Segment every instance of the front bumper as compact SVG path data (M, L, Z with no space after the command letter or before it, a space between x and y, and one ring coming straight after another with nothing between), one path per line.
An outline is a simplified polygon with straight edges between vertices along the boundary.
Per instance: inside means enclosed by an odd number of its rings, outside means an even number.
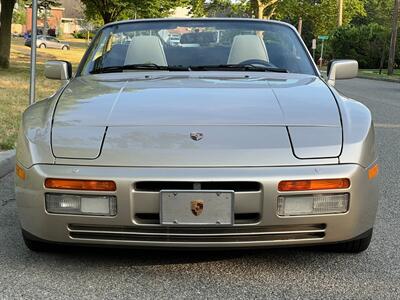
M52 242L63 243L132 246L139 247L192 247L221 248L305 245L332 243L350 240L373 228L377 209L378 195L377 179L369 180L367 170L358 165L343 165L286 167L234 168L145 168L99 167L52 165L36 165L26 171L26 180L16 179L16 195L20 219L23 230L40 239ZM161 226L158 221L159 207L159 193L155 191L137 190L135 182L260 182L260 190L244 190L236 193L234 206L235 220L234 226L228 227L204 228L183 227L178 228ZM277 197L282 194L276 189L281 180L316 179L321 178L349 178L352 186L344 191L350 194L349 211L343 214L287 217L277 217ZM58 178L113 180L117 185L117 192L78 192L78 194L98 195L115 195L117 199L118 214L114 217L107 217L48 214L45 208L45 192L77 194L77 192L47 190L44 186L44 180L49 177ZM326 193L344 192L331 190ZM295 192L307 194L311 192Z

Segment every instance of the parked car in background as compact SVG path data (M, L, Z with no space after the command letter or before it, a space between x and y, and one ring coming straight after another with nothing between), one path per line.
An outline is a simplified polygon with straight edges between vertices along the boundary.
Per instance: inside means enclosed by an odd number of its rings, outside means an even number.
M63 42L51 36L46 36L40 35L37 37L37 41L36 44L38 48L51 48L65 50L70 50L70 44L65 42ZM32 39L28 37L25 42L25 46L31 47L32 43Z

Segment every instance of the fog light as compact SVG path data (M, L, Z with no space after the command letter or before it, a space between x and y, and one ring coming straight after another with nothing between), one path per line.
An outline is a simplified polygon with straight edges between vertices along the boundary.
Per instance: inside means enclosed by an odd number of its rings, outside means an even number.
M278 206L277 211L279 216L292 216L307 215L330 214L344 213L347 212L349 203L349 194L348 193L344 194L319 194L309 195L287 196L278 196Z
M109 216L114 216L117 214L117 210L116 197L112 196L102 196L80 195L58 194L46 194L46 208L49 213L68 214L88 215Z

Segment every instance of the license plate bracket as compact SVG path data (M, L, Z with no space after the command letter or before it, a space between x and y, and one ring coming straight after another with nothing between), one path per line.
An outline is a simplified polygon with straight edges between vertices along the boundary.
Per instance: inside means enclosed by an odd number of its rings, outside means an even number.
M167 226L232 226L234 223L234 191L222 191L194 190L186 191L162 190L160 193L160 224Z

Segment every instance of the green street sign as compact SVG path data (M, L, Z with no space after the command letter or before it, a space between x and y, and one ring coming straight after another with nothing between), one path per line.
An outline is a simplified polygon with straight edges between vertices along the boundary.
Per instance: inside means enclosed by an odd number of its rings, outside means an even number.
M327 40L329 39L329 36L323 35L319 36L318 37L319 40L324 40L322 41Z

